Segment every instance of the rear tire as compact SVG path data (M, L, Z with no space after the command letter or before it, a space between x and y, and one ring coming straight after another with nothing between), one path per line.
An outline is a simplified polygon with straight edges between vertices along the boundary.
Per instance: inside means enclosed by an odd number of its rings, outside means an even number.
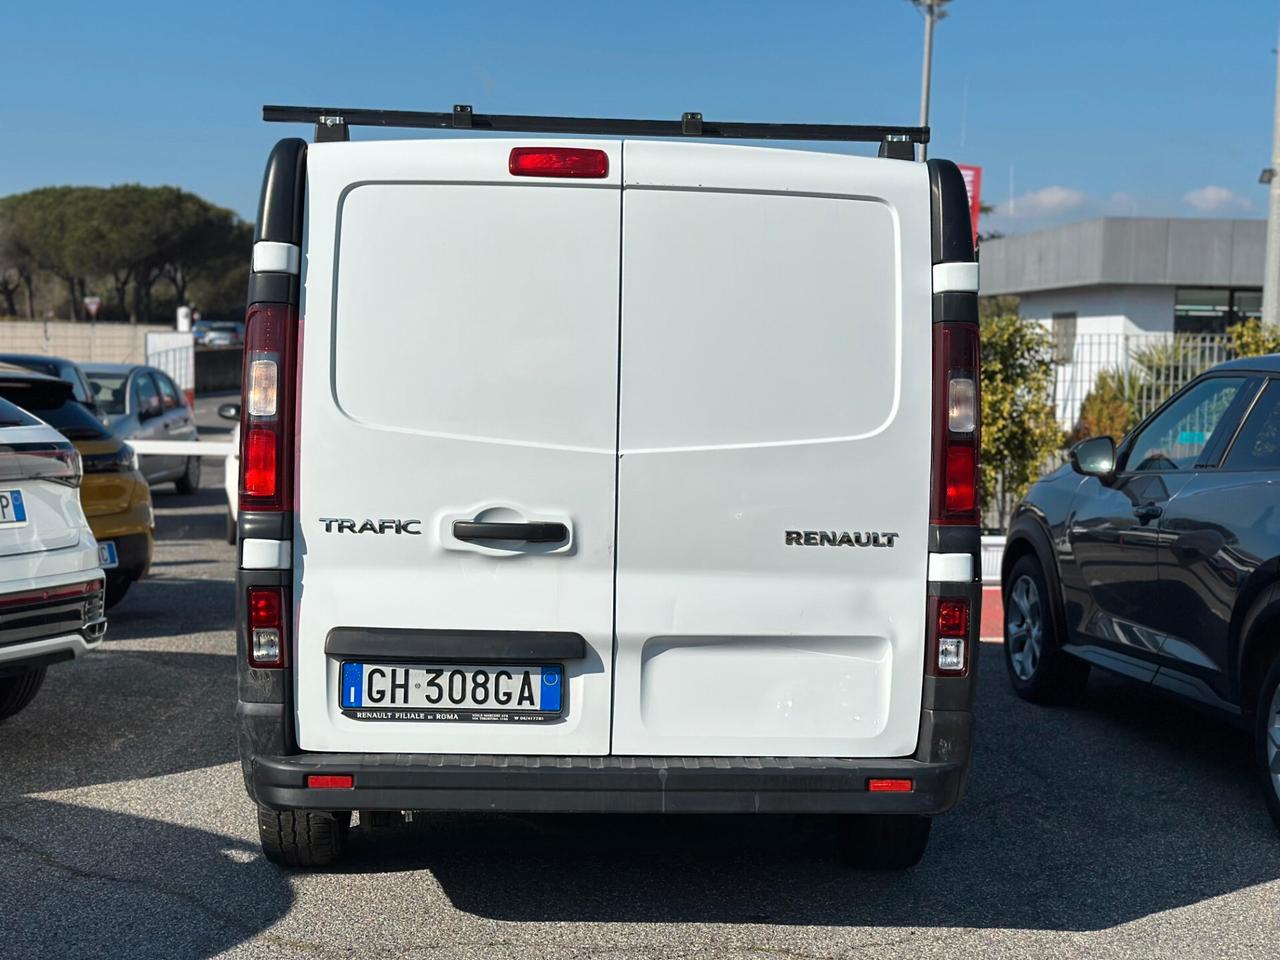
M1004 600L1004 655L1009 678L1014 691L1023 699L1039 704L1065 704L1076 700L1084 693L1089 674L1089 664L1061 650L1056 621L1053 615L1047 581L1038 559L1032 555L1025 555L1015 563L1007 579Z
M183 475L175 481L175 488L178 494L185 495L194 495L200 488L200 457L187 457Z
M46 674L46 668L40 667L16 675L0 678L0 722L20 712L33 700L41 687Z
M291 868L306 868L327 867L335 864L342 858L349 832L351 816L350 812L332 813L296 810L276 810L258 805L258 819L261 847L267 860L281 866Z
M1255 741L1257 765L1267 807L1276 826L1280 829L1280 656L1271 663L1262 682L1255 712Z
M842 860L851 867L870 870L904 870L916 866L923 857L928 844L932 821L932 817L916 815L865 814L844 816L841 820L839 834L839 847Z
M105 609L110 610L122 601L134 581L126 576L118 574L107 574L105 589Z

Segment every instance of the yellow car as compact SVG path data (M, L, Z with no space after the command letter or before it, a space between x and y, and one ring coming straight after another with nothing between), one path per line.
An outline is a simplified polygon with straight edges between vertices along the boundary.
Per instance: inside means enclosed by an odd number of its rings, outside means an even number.
M153 551L154 517L149 487L138 467L137 455L132 448L101 423L73 394L72 387L66 381L7 364L0 364L0 396L50 424L74 444L83 461L83 477L80 488L81 504L99 548L99 559L106 575L106 606L110 608L121 600L130 586L147 574Z

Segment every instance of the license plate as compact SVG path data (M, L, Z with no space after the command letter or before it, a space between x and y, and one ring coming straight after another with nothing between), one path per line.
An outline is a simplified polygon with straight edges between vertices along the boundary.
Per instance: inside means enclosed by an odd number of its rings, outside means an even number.
M341 671L340 705L345 716L362 720L455 721L476 722L536 722L557 719L563 715L565 703L563 667L559 665L396 664L344 662Z
M9 490L0 490L0 526L23 526L28 522L22 492L15 489Z
M107 569L118 567L118 558L117 549L115 543L111 541L105 541L98 544L99 563L102 568Z

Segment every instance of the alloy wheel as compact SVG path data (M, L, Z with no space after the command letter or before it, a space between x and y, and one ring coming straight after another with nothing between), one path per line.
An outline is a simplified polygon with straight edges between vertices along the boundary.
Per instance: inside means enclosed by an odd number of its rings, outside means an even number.
M1037 584L1030 576L1023 574L1014 584L1009 596L1011 608L1006 611L1006 643L1010 660L1015 674L1020 680L1027 681L1033 677L1039 665L1043 642L1043 611ZM1280 700L1273 705L1280 710ZM1280 734L1280 730L1273 728L1273 734ZM1273 737L1272 746L1274 750L1276 741Z

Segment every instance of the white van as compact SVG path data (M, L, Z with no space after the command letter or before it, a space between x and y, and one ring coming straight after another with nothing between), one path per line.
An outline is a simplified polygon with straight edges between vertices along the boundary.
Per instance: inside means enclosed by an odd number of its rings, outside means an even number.
M289 865L328 865L340 855L354 810L367 826L419 811L839 813L844 853L854 865L908 867L923 855L931 818L957 802L969 760L979 596L977 272L964 181L951 162L913 160L919 128L824 127L506 117L267 107L266 118L317 122L317 143L281 140L266 165L247 315L238 536L239 729L244 772L268 858ZM596 133L601 139L474 138L348 142L347 127L358 124ZM728 138L883 139L880 158L704 142Z

